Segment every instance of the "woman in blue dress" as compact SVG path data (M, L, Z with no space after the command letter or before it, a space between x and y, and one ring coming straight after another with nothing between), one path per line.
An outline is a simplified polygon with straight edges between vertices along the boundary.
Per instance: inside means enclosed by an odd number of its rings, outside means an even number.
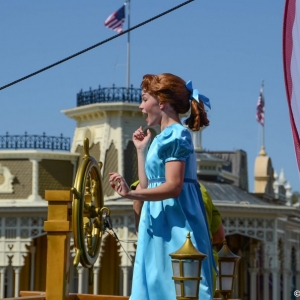
M209 125L203 102L209 106L208 98L198 94L197 90L192 88L191 81L187 83L179 77L168 73L157 75L145 75L141 84L142 92L142 102L140 106L141 111L147 115L146 121L148 126L160 125L161 133L155 137L148 151L148 147L151 139L151 133L148 128L146 135L141 127L133 133L133 141L137 150L138 162L138 173L141 190L130 190L126 182L120 174L114 172L110 173L110 184L120 195L126 198L144 201L139 226L138 243L134 268L131 300L176 300L175 287L172 278L172 269L170 253L174 252L182 246L186 239L187 233L191 232L191 239L195 247L207 256L202 265L199 299L204 300L213 300L213 278L212 269L214 264L213 260L211 242L206 220L205 210L197 179L196 164L196 159L190 131L181 124L179 114L187 113L191 108L191 116L186 120L186 124L192 131L198 131L200 127Z

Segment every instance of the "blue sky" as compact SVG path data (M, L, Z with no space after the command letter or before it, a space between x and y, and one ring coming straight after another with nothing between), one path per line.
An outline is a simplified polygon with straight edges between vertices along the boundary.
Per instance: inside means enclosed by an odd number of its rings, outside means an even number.
M195 0L189 4L132 32L131 37L131 83L138 88L143 74L168 72L176 74L186 80L191 79L200 92L210 98L212 109L209 113L210 125L203 133L203 147L208 150L227 150L244 149L248 154L249 188L253 191L253 172L255 159L259 152L261 144L261 127L255 118L256 106L262 79L265 81L266 120L265 131L265 143L267 154L271 157L274 169L279 173L282 168L294 191L300 191L299 179L294 151L284 83L282 55L282 35L284 6L285 0L253 0L249 1L233 0ZM116 33L103 26L104 20L114 11L120 8L124 2L117 0L63 0L0 0L0 87L47 66L112 36ZM61 110L76 107L76 94L81 90L96 89L99 85L106 87L126 85L126 57L127 37L122 36L47 71L0 91L1 111L1 126L0 135L4 135L7 131L11 134L39 134L73 136L76 123L62 114ZM183 2L176 0L131 1L131 27Z

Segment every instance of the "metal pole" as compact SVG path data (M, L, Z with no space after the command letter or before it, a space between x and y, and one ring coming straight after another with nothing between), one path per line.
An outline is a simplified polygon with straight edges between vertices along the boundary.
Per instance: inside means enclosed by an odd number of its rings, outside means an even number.
M127 87L129 93L130 83L130 32L128 32L127 35ZM130 0L126 0L127 12L128 26L128 30L130 27Z
M261 92L261 96L263 100L264 104L264 123L263 123L264 125L262 127L262 146L264 149L265 145L265 134L264 130L265 124L265 104L264 89L264 80L262 80Z

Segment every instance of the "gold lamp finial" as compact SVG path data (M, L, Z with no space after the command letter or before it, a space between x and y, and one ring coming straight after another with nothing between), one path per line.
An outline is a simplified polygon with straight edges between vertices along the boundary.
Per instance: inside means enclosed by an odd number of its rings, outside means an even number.
M175 252L169 255L173 258L178 259L180 259L185 258L203 260L208 256L200 252L196 249L191 241L191 237L190 232L188 232L186 240L182 247Z

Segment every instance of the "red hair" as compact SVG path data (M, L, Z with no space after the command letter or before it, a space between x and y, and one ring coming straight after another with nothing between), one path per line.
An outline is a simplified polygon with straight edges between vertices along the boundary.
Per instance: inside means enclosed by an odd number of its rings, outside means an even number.
M198 131L201 127L209 125L209 121L205 112L203 103L201 100L199 104L194 98L190 103L191 92L186 88L186 82L178 76L168 73L164 73L159 75L148 74L143 76L143 79L141 85L141 89L155 97L162 103L170 103L170 104L178 114L183 114L188 112L191 106L191 114L189 118L187 118L185 122L191 130Z

